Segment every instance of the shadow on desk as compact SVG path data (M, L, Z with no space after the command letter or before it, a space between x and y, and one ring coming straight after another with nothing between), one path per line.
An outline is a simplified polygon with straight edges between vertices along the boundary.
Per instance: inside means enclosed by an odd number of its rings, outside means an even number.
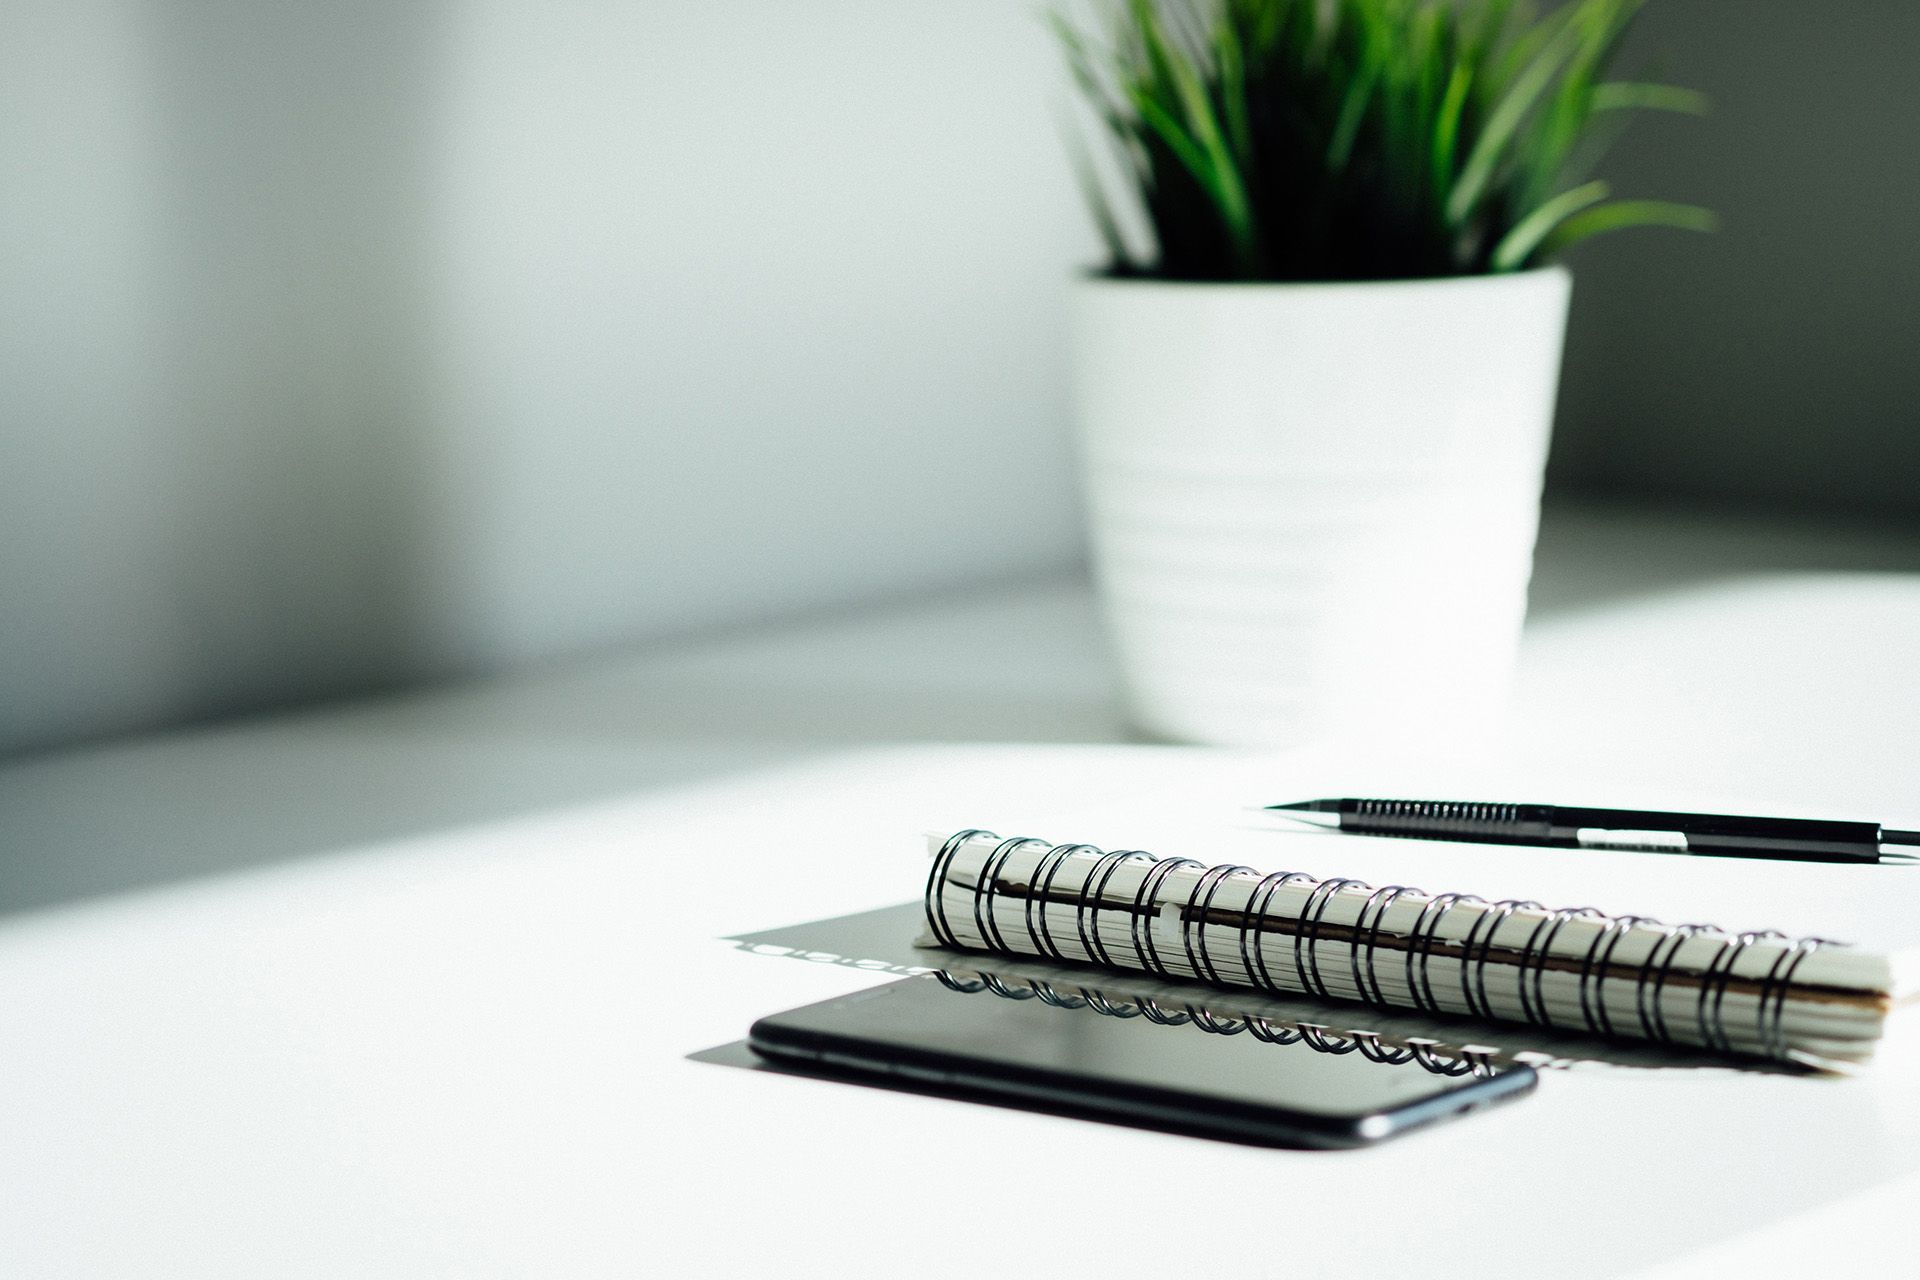
M1670 507L1626 508L1553 503L1543 512L1529 597L1529 621L1537 622L1757 576L1811 573L1920 573L1920 532L1911 522L1807 519L1787 521L1736 510L1707 513Z
M941 743L1126 743L1089 593L1071 582L714 637L709 641L443 690L57 752L0 765L0 915L23 911L729 777L854 749Z
M1066 577L723 633L630 655L405 696L0 762L0 916L730 776L846 749L929 743L1123 743L1134 741L1121 714L1094 599L1084 580ZM1533 589L1533 621L1559 624L1636 596L1671 594L1757 574L1837 569L1920 570L1920 534L1715 518L1551 508L1543 525Z

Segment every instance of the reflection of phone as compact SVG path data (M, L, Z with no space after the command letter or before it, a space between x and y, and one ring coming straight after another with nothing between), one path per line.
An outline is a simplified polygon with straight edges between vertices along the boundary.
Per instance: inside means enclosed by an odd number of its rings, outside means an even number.
M1288 1042L1285 1035L1217 1033L1252 1030L1244 1021L1206 1020L1210 1035L1188 1020L1140 1016L1141 1006L1103 1000L998 998L992 992L929 974L763 1018L752 1026L748 1045L765 1058L806 1068L890 1079L899 1085L963 1094L1262 1144L1322 1147L1357 1146L1523 1094L1536 1084L1535 1072L1524 1064L1481 1064L1473 1074L1446 1074L1430 1059L1386 1060L1352 1051L1354 1041L1316 1037Z

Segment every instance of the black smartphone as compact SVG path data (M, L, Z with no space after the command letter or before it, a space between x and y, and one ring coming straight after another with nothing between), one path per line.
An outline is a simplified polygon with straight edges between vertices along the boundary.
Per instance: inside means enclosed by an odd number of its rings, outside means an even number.
M1480 1058L1456 1059L1247 1018L1216 1016L1190 1005L1174 1011L1164 1004L974 976L934 972L762 1018L750 1028L749 1047L771 1061L808 1070L1257 1144L1296 1147L1355 1147L1519 1096L1537 1084L1532 1067Z

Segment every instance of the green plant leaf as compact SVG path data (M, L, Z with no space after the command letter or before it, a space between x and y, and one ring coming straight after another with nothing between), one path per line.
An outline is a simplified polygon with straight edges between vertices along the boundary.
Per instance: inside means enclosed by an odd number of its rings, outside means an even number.
M1546 43L1557 37L1572 21L1578 7L1576 3L1566 3L1549 12L1544 18L1536 17L1532 4L1520 3L1513 7L1518 21L1499 31L1489 51L1487 80L1490 85L1508 86L1538 55Z
M1546 42L1517 76L1491 112L1445 204L1450 224L1461 226L1484 196L1504 149L1512 140L1524 119L1578 46L1579 27L1568 21Z
M1142 120L1199 184L1215 194L1217 179L1205 149L1187 133L1185 127L1154 98L1143 91L1135 94L1134 105Z
M1172 103L1161 103L1145 92L1137 96L1137 104L1158 132L1170 140L1177 134L1193 145L1191 149L1175 147L1189 169L1213 199L1228 233L1235 259L1250 268L1256 253L1256 235L1246 186L1199 73L1191 59L1174 46L1151 0L1132 0L1135 19L1157 81L1171 92ZM1184 121L1177 120L1170 107L1177 107ZM1152 104L1150 117L1146 104Z
M1246 90L1244 49L1228 15L1223 14L1214 38L1223 111L1228 137L1239 169L1243 172L1251 168L1254 151Z
M1464 111L1473 81L1473 72L1469 64L1455 63L1436 115L1432 145L1432 180L1435 191L1449 192L1454 179L1458 140Z
M1611 203L1587 175L1610 141L1641 111L1698 112L1705 100L1658 75L1624 76L1611 72L1623 35L1648 0L1365 0L1086 0L1111 19L1081 27L1058 16L1053 20L1077 89L1118 152L1117 171L1073 157L1096 226L1111 252L1135 230L1116 200L1135 196L1154 245L1115 263L1191 279L1345 279L1429 276L1519 269L1589 235L1637 223L1698 227L1706 215L1688 206L1639 201Z
M1656 200L1621 200L1595 206L1566 219L1540 244L1539 257L1549 258L1594 235L1637 226L1660 226L1709 233L1718 229L1720 220L1712 211L1696 206Z
M1338 173L1345 169L1349 163L1363 123L1367 106L1373 95L1378 74L1378 65L1369 64L1359 69L1347 86L1326 152L1326 162L1330 171Z
M1567 171L1570 156L1589 126L1594 83L1612 56L1641 0L1582 0L1571 21L1579 36L1579 45L1531 126L1531 136L1516 144L1514 184L1519 208L1534 208L1573 178Z
M1494 272L1518 270L1553 230L1573 214L1606 198L1610 191L1606 182L1594 181L1569 190L1545 202L1515 224L1493 251L1491 262Z
M1615 81L1595 84L1592 94L1592 108L1597 111L1632 109L1660 110L1695 115L1705 115L1710 109L1710 102L1706 95L1696 91L1663 84Z

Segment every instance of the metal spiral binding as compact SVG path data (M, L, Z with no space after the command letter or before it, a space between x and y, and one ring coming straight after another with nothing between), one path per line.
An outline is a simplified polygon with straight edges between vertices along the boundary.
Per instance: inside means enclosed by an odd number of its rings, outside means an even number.
M1808 956L1831 941L1817 938L1790 939L1772 929L1731 935L1703 924L1666 925L1650 917L1607 915L1592 907L1547 910L1535 901L1512 899L1492 902L1467 894L1432 894L1400 884L1376 888L1357 880L1281 872L1260 876L1249 888L1236 933L1241 974L1224 975L1208 923L1223 885L1257 875L1251 868L1076 844L1054 845L1027 836L1004 840L988 830L966 829L947 839L936 853L925 896L928 924L942 945L960 947L944 900L957 854L972 840L993 840L971 890L973 924L988 949L1145 970L1161 979L1182 980L1162 951L1155 927L1162 912L1176 912L1182 955L1191 974L1220 985L1242 982L1274 995L1351 998L1382 1008L1395 1007L1382 984L1380 946L1387 937L1405 950L1406 1004L1429 1015L1449 1016L1462 1010L1442 999L1433 968L1436 954L1458 956L1458 999L1470 1016L1494 1019L1513 1016L1495 1008L1488 979L1496 950L1514 955L1497 967L1512 972L1520 1019L1550 1030L1572 1028L1564 997L1558 1015L1547 988L1550 972L1570 972L1579 1029L1598 1036L1634 1035L1661 1044L1694 1043L1719 1052L1791 1057L1785 1012L1795 979ZM1245 1031L1265 1040L1292 1035L1327 1053L1372 1052L1366 1038L1340 1040L1316 1026L1283 1033L1261 1018L1229 1019L1146 1000L1116 1003L1085 987L1072 995L1001 992L1076 1008L1230 1035ZM1686 970L1697 986L1690 1027L1671 1026L1665 994L1690 943L1708 938L1719 944L1703 968L1692 962ZM1321 965L1329 928L1344 929L1353 994L1337 993ZM1757 988L1753 1029L1735 1034L1728 1023L1727 994L1736 982ZM1000 894L1024 894L1025 948L1010 945L995 907ZM1271 971L1265 936L1282 928L1292 934L1292 984L1283 984ZM1131 955L1117 962L1099 924L1104 909L1125 911ZM1081 953L1073 956L1055 936L1048 907L1071 903ZM1739 972L1743 955L1759 944L1785 944L1761 977ZM1608 1003L1609 982L1631 981L1634 1016L1624 1028ZM1387 928L1388 915L1404 896L1425 901L1404 937ZM1628 979L1615 972L1626 939L1655 934ZM1108 893L1122 867L1148 864L1131 894L1116 902ZM1044 846L1024 886L1002 874L1017 856ZM1499 936L1520 913L1538 916L1517 948ZM1074 859L1092 859L1076 888L1060 891L1057 878ZM1276 896L1292 885L1307 890L1298 911L1272 912ZM1463 937L1453 942L1445 922L1464 905L1477 910ZM1364 893L1350 923L1333 924L1332 903ZM1170 877L1197 869L1192 889L1161 899ZM1562 941L1575 922L1593 934L1583 947L1565 948ZM1513 806L1458 806L1490 811Z
M1181 868L1203 866L1198 861L1182 858L1167 858L1155 862L1136 890L1132 905L1131 934L1137 956L1149 971L1163 978L1178 977L1161 959L1153 928L1159 906L1158 891L1168 877Z
M1406 977L1410 995L1416 1007L1432 1015L1445 1012L1433 992L1431 976L1431 953L1439 935L1439 928L1449 911L1462 902L1480 902L1478 898L1463 894L1442 894L1429 899L1408 935L1406 955Z
M1390 1047L1377 1032L1362 1030L1334 1032L1323 1024L1304 1023L1278 1027L1271 1019L1251 1013L1230 1017L1188 1002L1174 1009L1148 996L1119 1001L1093 988L1075 987L1070 995L1045 980L1026 978L1012 981L984 972L971 981L942 968L931 975L949 989L966 995L987 991L1002 998L1020 1001L1037 999L1040 1003L1065 1010L1089 1009L1100 1015L1120 1019L1145 1016L1147 1020L1167 1027L1189 1026L1203 1033L1228 1037L1246 1034L1267 1044L1286 1045L1301 1043L1318 1052L1336 1056L1357 1053L1375 1063L1391 1066L1414 1062L1429 1072L1449 1076L1490 1074L1496 1065L1492 1051L1468 1047L1453 1056L1438 1051L1438 1041L1414 1038Z
M1034 844L1048 845L1047 841L1031 837L1017 837L1000 842L981 867L973 905L973 914L981 935L997 950L1010 950L992 908L1001 883L1000 875L1007 862L1018 849Z
M1313 883L1312 877L1300 872L1272 873L1260 880L1250 894L1246 911L1246 923L1240 934L1240 949L1242 961L1251 980L1262 989L1277 995L1286 995L1285 990L1271 976L1264 947L1261 942L1269 917L1273 897L1282 887L1295 882Z
M1120 866L1141 859L1152 860L1152 855L1137 851L1115 851L1104 855L1091 870L1074 906L1078 933L1088 958L1111 967L1114 963L1098 930L1098 914L1108 885Z
M1407 1043L1413 1052L1415 1061L1429 1071L1446 1076L1474 1075L1479 1076L1491 1074L1492 1066L1490 1055L1473 1049L1463 1049L1459 1058L1450 1060L1436 1053L1436 1041L1410 1038Z
M1367 888L1362 882L1350 879L1328 879L1319 883L1309 896L1294 938L1295 967L1302 989L1323 999L1335 998L1319 973L1318 942L1326 911L1335 897L1346 888L1357 886Z
M1349 959L1356 990L1362 1000L1382 1008L1390 1006L1383 994L1375 961L1381 926L1393 902L1406 893L1424 896L1424 891L1396 885L1376 890L1363 902L1355 923ZM1361 958L1363 933L1366 958L1363 966Z
M1562 908L1549 912L1533 929L1523 949L1519 963L1520 972L1518 985L1522 1012L1526 1020L1547 1028L1555 1027L1545 995L1545 980L1552 954L1552 948L1567 923L1574 919L1602 917L1603 913L1592 907ZM1529 978L1532 998L1529 1002Z
M1182 942L1189 964L1195 973L1218 985L1223 981L1209 953L1206 918L1222 883L1235 875L1254 874L1251 868L1230 864L1221 864L1209 869L1196 886L1191 897L1194 908L1183 916Z
M1179 1026L1191 1021L1191 1013L1184 1009L1169 1013L1163 1009L1157 1001L1148 997L1139 997L1137 1003L1141 1012L1149 1021L1166 1026Z
M1529 900L1508 899L1496 902L1473 923L1462 945L1461 966L1462 995L1470 1013L1489 1019L1497 1018L1487 990L1487 967L1494 941L1500 929L1516 912L1524 910L1541 911L1545 909L1540 903ZM1488 927L1484 939L1477 937L1483 925Z
M1759 1002L1759 1024L1764 1049L1771 1057L1788 1058L1790 1051L1784 1020L1786 999L1795 975L1804 960L1823 945L1830 945L1829 940L1815 937L1796 939L1792 950L1777 957L1762 986ZM1769 998L1773 1003L1769 1012Z
M971 994L988 989L985 980L969 981L961 979L944 969L933 970L933 976L943 985L954 991L964 994Z
M1696 923L1673 925L1664 937L1654 943L1637 976L1636 987L1636 1010L1642 1029L1648 1038L1667 1045L1679 1043L1668 1027L1663 1000L1664 991L1678 952L1692 937L1718 932L1713 926ZM1661 958L1661 947L1667 947L1665 958Z
M1051 899L1054 881L1060 868L1075 853L1084 851L1099 852L1093 845L1068 843L1052 847L1034 870L1034 892L1028 897L1025 908L1025 918L1028 934L1044 955L1055 960L1064 960L1068 958L1053 938L1046 906Z
M1297 1026L1276 1028L1268 1019L1257 1017L1249 1017L1246 1028L1255 1038L1268 1043L1285 1045L1299 1042L1302 1038L1300 1030Z
M1413 1059L1416 1051L1410 1046L1393 1049L1384 1048L1378 1033L1355 1031L1350 1034L1358 1044L1359 1052L1370 1060L1387 1065L1396 1065Z
M1248 1022L1244 1019L1221 1018L1206 1009L1190 1005L1188 1009L1193 1025L1203 1031L1213 1034L1230 1036L1239 1034L1248 1029Z
M982 980L985 986L995 994L1012 1000L1023 1000L1035 998L1037 992L1031 989L1017 989L1008 987L1004 980L993 974L982 974Z
M1605 974L1620 940L1637 928L1660 923L1645 917L1624 915L1615 917L1603 917L1608 921L1583 958L1578 978L1578 997L1582 1018L1595 1033L1610 1036L1615 1034L1611 1018L1606 1008L1604 988Z
M1733 1052L1734 1048L1726 1032L1723 1007L1726 991L1732 980L1741 954L1758 942L1769 939L1784 939L1785 935L1773 930L1744 932L1728 937L1707 967L1701 979L1696 1018L1709 1047L1724 1052ZM1710 1019L1707 1012L1710 1001L1713 1013Z
M1343 1039L1329 1033L1323 1025L1301 1023L1300 1028L1303 1041L1320 1052L1338 1056L1354 1052L1360 1048L1361 1042L1358 1038L1349 1038Z
M1097 1012L1107 1016L1125 1019L1141 1016L1142 1011L1137 1005L1124 1003L1116 1004L1099 992L1080 987L1079 992L1089 1006Z
M952 862L961 848L974 838L980 836L993 837L994 833L981 829L964 829L947 838L933 860L925 892L924 903L928 922L938 940L945 946L958 948L960 944L949 923L943 893Z
M1043 1003L1059 1008L1071 1010L1087 1007L1091 1001L1084 995L1063 995L1048 983L1036 983L1034 987L1035 994Z

